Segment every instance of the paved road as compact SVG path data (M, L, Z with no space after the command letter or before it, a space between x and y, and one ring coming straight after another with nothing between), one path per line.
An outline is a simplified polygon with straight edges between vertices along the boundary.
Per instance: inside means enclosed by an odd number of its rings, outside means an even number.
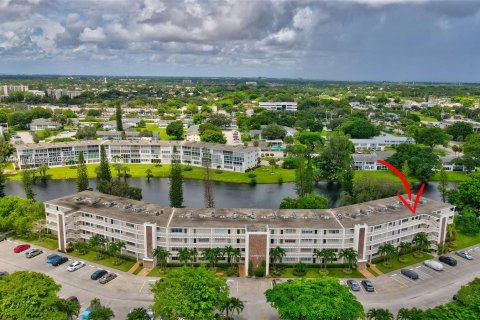
M66 269L69 263L56 267L50 265L45 263L46 256L54 252L50 250L45 250L45 253L30 259L26 259L24 253L13 254L14 243L9 241L4 241L0 243L0 270L11 272L22 270L30 270L44 273L50 276L58 283L62 286L59 295L64 298L71 296L77 296L82 306L81 312L89 305L90 300L96 297L100 299L103 304L109 306L115 313L115 319L125 319L129 311L136 307L149 307L152 302L153 296L150 292L149 287L155 280L154 278L145 278L132 275L124 272L111 270L104 268L108 271L115 271L119 276L104 286L95 281L89 279L92 272L103 267L87 261L86 266L74 272L68 272Z
M44 254L31 259L26 259L24 253L14 254L13 249L15 243L3 240L0 244L0 271L32 270L45 273L53 277L56 282L62 285L60 296L65 297L76 295L82 303L82 312L94 297L100 298L102 302L112 308L116 316L115 319L125 319L126 314L134 307L142 306L147 307L151 304L153 297L149 290L150 284L154 282L157 278L143 278L119 271L115 271L119 276L111 282L102 286L98 282L90 280L90 274L95 270L102 267L93 263L87 262L87 266L73 273L66 271L67 264L55 268L45 263L46 256L54 251L46 250ZM403 307L416 307L424 309L451 301L452 297L461 287L480 275L480 246L468 248L475 260L468 261L456 256L458 263L457 267L444 266L444 271L438 272L427 268L420 264L409 267L419 273L421 279L414 281L406 278L397 271L377 277L372 280L376 289L376 293L367 293L363 289L356 295L366 310L373 308L387 308L394 312ZM278 320L277 311L267 303L263 292L272 287L272 279L260 279L234 278L228 280L231 295L240 298L245 303L245 308L241 315L234 317L238 320L256 319L261 320Z

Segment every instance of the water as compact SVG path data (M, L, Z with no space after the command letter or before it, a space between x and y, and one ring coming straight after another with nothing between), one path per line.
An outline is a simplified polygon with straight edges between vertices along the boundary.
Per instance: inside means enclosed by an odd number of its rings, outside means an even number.
M295 197L294 183L274 184L259 184L255 185L214 182L213 186L216 208L278 208L282 199L289 196ZM164 178L160 179L153 179L149 182L144 178L128 178L130 186L142 188L143 201L169 205L169 180ZM37 200L49 200L76 192L76 180L50 180L46 186L33 186ZM184 206L189 207L203 207L203 182L199 180L184 180ZM315 186L315 193L324 195L328 198L330 207L339 206L341 189L336 183L320 182ZM7 195L14 195L25 196L23 189L18 181L7 181L5 191ZM424 189L423 196L437 200L442 200L437 187L438 183L430 182ZM95 187L95 180L90 180L90 187ZM449 188L455 188L455 184L451 183ZM414 185L414 190L418 189L419 185Z

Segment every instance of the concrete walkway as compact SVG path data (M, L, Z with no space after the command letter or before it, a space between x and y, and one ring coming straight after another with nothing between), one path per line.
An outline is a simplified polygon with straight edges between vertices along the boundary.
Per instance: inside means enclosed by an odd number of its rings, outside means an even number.
M357 270L368 279L371 279L375 277L373 274L368 271L366 265L362 263L363 264L359 264Z
M379 275L383 275L384 273L377 268L375 264L370 264L370 268L376 273Z
M131 274L133 274L140 265L141 261L137 261L127 272Z
M148 268L143 268L138 274L138 276L142 277L146 277L148 274L152 269Z

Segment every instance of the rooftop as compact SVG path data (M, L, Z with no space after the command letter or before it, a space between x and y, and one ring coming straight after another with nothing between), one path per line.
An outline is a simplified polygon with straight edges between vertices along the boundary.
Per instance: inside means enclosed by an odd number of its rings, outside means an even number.
M412 217L412 213L395 197L386 198L338 208L328 209L262 209L240 208L172 208L157 204L152 204L99 193L91 191L85 191L45 202L45 203L70 208L67 214L82 211L140 224L147 222L156 223L160 226L177 227L215 227L220 228L253 226L261 228L267 226L274 228L311 228L332 229L353 228L358 224L366 224L372 226L388 222ZM435 218L439 217L438 210L454 208L450 204L428 199L422 198L417 207L417 215L426 214Z

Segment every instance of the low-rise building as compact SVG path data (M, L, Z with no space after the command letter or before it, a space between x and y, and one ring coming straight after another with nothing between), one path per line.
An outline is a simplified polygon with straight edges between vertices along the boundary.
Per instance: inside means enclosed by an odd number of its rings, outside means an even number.
M203 159L209 159L212 168L237 172L244 172L257 166L260 155L260 148L248 147L239 144L235 146L211 143L176 141L167 141L159 140L155 141L103 140L95 140L93 141L78 141L51 143L25 144L16 146L18 163L21 169L28 167L37 167L45 163L51 167L68 165L69 163L78 161L79 153L83 152L86 164L99 163L101 146L105 147L107 158L111 161L119 158L122 163L157 163L170 164L173 156L178 156L181 163L196 166L202 166Z
M33 119L29 126L32 131L42 130L49 129L56 130L60 129L61 125L60 123L47 119L40 118L38 119Z
M47 89L47 95L58 100L59 99L63 96L67 96L72 99L82 94L84 92L82 91L73 90L61 89Z
M258 107L264 108L268 110L275 111L297 111L297 103L295 102L260 102Z
M201 139L199 129L199 125L192 125L186 130L185 139L187 141L194 141L198 142L202 140Z
M366 150L377 151L384 151L386 147L393 147L405 143L413 143L416 141L410 137L401 137L395 136L388 134L382 134L382 135L375 137L367 139L349 139L354 145L356 151L362 151Z
M86 241L94 235L102 235L109 241L121 241L126 243L126 248L121 251L136 258L151 268L154 264L153 250L158 247L168 250L171 254L168 261L178 261L178 251L184 248L197 249L201 261L201 251L208 248L232 246L241 250L241 263L245 263L245 269L251 262L255 268L265 260L268 270L270 248L279 247L285 249L286 254L281 261L285 263L321 263L313 254L315 249L331 248L337 253L344 248L353 248L357 253L357 259L361 264L377 256L379 247L387 243L397 246L402 242L410 242L416 234L423 232L431 242L432 250L445 242L447 225L453 223L455 207L447 203L421 198L415 216L395 197L386 198L338 208L313 210L309 209L266 209L172 208L89 191L85 191L45 202L46 227L58 236L58 249L64 252L69 242Z
M99 138L104 140L108 139L117 140L121 140L122 138L122 132L111 130L113 131L97 131L96 133ZM126 140L141 140L142 138L140 132L134 131L124 131Z

